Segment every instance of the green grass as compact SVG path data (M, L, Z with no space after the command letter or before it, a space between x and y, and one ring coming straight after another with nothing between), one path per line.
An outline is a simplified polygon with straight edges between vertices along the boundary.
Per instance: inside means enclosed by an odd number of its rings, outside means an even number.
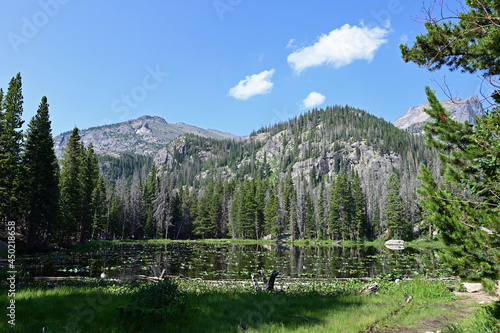
M114 332L241 332L240 326L245 326L249 332L358 332L372 327L377 329L397 326L416 327L422 319L436 315L443 304L450 304L454 298L453 294L443 288L445 283L437 281L404 281L397 285L392 282L380 280L381 289L377 295L362 295L354 291L359 291L365 284L358 280L346 282L330 282L292 283L285 292L277 294L263 292L255 294L249 282L241 283L235 282L215 283L193 280L178 280L180 290L186 298L185 306L173 317L164 319L141 317L123 314L117 309L131 303L138 283L114 285L110 282L90 281L86 282L67 282L55 288L49 288L43 283L31 284L16 292L16 331L21 332L41 332L43 326L47 332ZM0 304L8 304L7 292L3 288L0 295ZM5 319L0 324L0 331L6 332L10 329ZM404 299L404 294L413 295L413 301L408 305Z
M479 333L485 333L500 332L500 301L483 306L476 310L474 312L471 316L457 323L453 323L449 324L443 329L443 333L466 333L470 332Z
M165 244L179 242L190 243L213 244L239 244L243 245L260 244L276 244L276 240L272 240L238 239L224 238L226 239L208 239L186 240L155 239L139 240L92 240L85 243L78 243L73 246L75 250L90 250L113 246L114 245L130 243L143 244ZM304 240L284 241L283 244L302 246L338 246L339 243L329 240L312 239L310 240ZM385 242L376 240L374 241L343 241L339 244L342 246L383 246ZM443 247L441 242L411 241L406 243L408 247Z

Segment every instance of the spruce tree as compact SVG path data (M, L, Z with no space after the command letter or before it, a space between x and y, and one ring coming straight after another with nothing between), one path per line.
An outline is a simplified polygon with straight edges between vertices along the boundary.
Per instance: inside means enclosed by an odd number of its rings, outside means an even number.
M197 219L193 223L193 233L202 237L203 239L208 238L213 238L215 235L216 227L212 218L213 214L213 202L212 198L214 193L214 183L212 179L210 179L205 192L200 199L198 205Z
M59 207L58 198L59 200L58 175L59 169L57 160L54 150L54 141L52 137L51 122L49 118L49 106L47 103L47 98L44 96L41 101L37 113L31 120L28 126L26 137L26 142L22 160L22 164L24 183L23 207L25 221L27 229L27 247L31 250L43 248L48 245L50 234L57 226L57 222Z
M378 198L375 202L375 205L374 212L371 224L372 224L373 236L378 238L381 239L383 228L381 224L380 212L380 204Z
M226 236L227 227L225 224L223 215L224 195L224 185L221 177L220 176L214 185L214 191L212 197L212 201L210 213L211 224L215 225L215 238L221 238Z
M2 107L0 107L0 219L4 221L14 219L18 220L20 212L19 205L19 201L21 198L20 190L21 186L20 167L23 136L21 128L24 122L21 118L23 111L22 78L19 72L10 82L7 93L3 98Z
M156 234L156 228L154 218L154 209L153 204L157 190L158 186L157 175L157 169L155 165L153 165L150 170L148 174L147 179L144 186L144 192L145 216L146 220L145 225L145 233L146 237L150 237L155 238Z
M361 185L361 180L358 173L355 173L351 186L353 203L352 217L353 235L356 240L359 240L363 238L368 235L368 231L366 211L366 202L364 194Z
M497 80L500 69L499 29L500 7L497 0L467 0L463 12L446 19L429 17L425 25L427 32L417 37L413 46L401 45L403 60L413 62L432 71L445 66L452 70L460 69L464 72L480 74L492 89L493 108L480 119L476 119L477 126L467 123L459 123L450 117L450 112L444 109L430 88L426 88L430 108L425 110L433 119L424 126L427 144L441 151L440 157L443 167L444 181L435 180L428 168L422 167L420 171L423 182L420 192L423 198L421 202L429 225L434 225L440 230L440 237L447 246L442 258L460 275L477 278L496 279L500 278L500 220L499 216L500 202L500 143L498 135L500 131L500 87Z
M316 236L320 239L323 239L325 235L326 231L325 228L327 223L325 221L325 192L324 181L321 181L321 183L319 191L319 198L317 202L316 209L317 214L316 227L318 231Z
M99 171L97 155L96 155L91 142L86 148L83 148L83 142L81 145L82 149L81 174L82 191L80 200L81 214L79 221L79 241L83 242L91 238L93 219L93 213L96 209L93 204L92 196L99 180Z
M338 176L335 182L335 186L332 185L332 190L330 204L330 217L329 215L330 232L334 235L334 239L350 239L352 228L352 210L353 206L352 203L351 186L347 174L344 170Z
M422 189L418 192L422 195L421 205L425 210L428 223L439 228L441 240L447 245L447 250L441 257L461 276L497 279L500 275L500 239L499 235L500 221L499 216L500 198L500 142L497 135L500 131L500 112L498 108L478 119L476 128L467 123L460 123L448 117L449 112L444 110L432 91L426 88L431 108L426 111L433 117L434 121L426 125L427 143L449 153L440 155L444 168L444 185L438 184L427 167L421 166Z
M116 192L116 188L113 188L110 193L108 201L109 205L106 231L111 238L119 238L119 235L121 235L120 221L121 211L122 208L120 204L120 199ZM145 235L148 236L150 235Z
M77 240L80 219L82 216L82 200L83 184L81 175L82 165L82 153L81 140L78 128L75 127L70 137L69 141L63 154L60 182L60 201L62 224L58 231L59 231L60 240L67 246L71 240Z
M106 230L107 222L107 209L108 205L107 200L107 191L105 181L101 175L98 180L97 185L94 190L92 196L92 210L93 208L92 217L92 239L100 239L102 235Z
M305 233L306 239L311 239L318 238L318 235L315 220L314 206L313 205L311 196L309 191L306 191L305 196Z
M168 239L169 234L169 230L172 225L172 209L169 190L167 181L165 175L161 180L157 195L153 203L154 210L153 211L153 216L155 220L157 227L157 235L164 235L165 239Z
M264 229L266 234L271 234L274 238L278 233L277 227L278 229L279 209L279 202L274 189L270 191L269 197L266 203L265 210L264 225Z
M398 239L403 239L403 234L406 221L404 205L404 201L400 193L401 189L400 182L398 177L394 172L390 177L386 184L387 192L386 203L384 212L385 218L385 222L388 228L390 238L396 237Z

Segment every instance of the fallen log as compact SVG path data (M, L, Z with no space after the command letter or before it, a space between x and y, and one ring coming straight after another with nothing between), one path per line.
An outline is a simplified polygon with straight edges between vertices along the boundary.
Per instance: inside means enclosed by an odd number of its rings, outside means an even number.
M359 292L362 294L370 294L375 292L379 290L380 288L380 286L376 282L372 284L368 284Z

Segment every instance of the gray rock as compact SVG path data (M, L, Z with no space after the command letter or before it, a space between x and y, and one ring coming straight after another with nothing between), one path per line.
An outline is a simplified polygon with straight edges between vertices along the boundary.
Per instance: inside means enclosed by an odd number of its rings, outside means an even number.
M161 117L153 116L143 116L139 118L116 124L97 127L81 130L80 134L82 141L85 145L92 143L96 154L107 154L121 152L128 152L136 154L155 155L169 142L178 137L184 134L190 133L209 138L242 140L243 137L211 129L204 129L194 126L182 123L170 124ZM71 132L67 132L54 137L56 157L60 158L66 145L70 139Z
M452 112L451 117L459 122L463 122L467 121L475 124L474 118L477 116L482 116L484 113L482 105L476 94L466 99L459 98L459 97L444 101L440 101L444 108ZM414 132L421 132L424 123L430 120L430 117L424 112L424 108L430 108L428 101L418 106L410 107L405 114L396 119L393 123L396 127Z

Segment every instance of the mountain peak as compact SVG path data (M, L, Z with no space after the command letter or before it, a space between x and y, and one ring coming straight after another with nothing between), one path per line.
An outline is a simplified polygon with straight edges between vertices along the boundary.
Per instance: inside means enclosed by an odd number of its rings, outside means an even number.
M451 117L456 120L462 122L467 121L471 123L475 123L474 117L483 115L483 110L481 102L479 100L476 94L464 99L457 97L440 102L445 109L452 111ZM429 115L423 111L430 106L428 101L417 106L410 107L403 115L396 119L393 123L396 127L413 132L421 132L423 124L431 119Z
M168 124L166 120L164 118L157 116L153 116L145 115L135 119L138 121L152 121L164 124ZM130 120L133 121L135 120Z
M243 138L239 136L214 130L207 130L194 126L180 123L176 124L169 124L163 117L145 115L135 119L126 121L118 124L108 125L81 130L80 134L82 141L85 145L92 143L96 153L101 154L106 154L114 152L128 152L136 154L153 155L162 148L169 142L182 135L190 133L203 137L219 139L225 139L242 140ZM56 156L61 157L64 149L69 140L71 133L67 132L55 137L54 137Z

